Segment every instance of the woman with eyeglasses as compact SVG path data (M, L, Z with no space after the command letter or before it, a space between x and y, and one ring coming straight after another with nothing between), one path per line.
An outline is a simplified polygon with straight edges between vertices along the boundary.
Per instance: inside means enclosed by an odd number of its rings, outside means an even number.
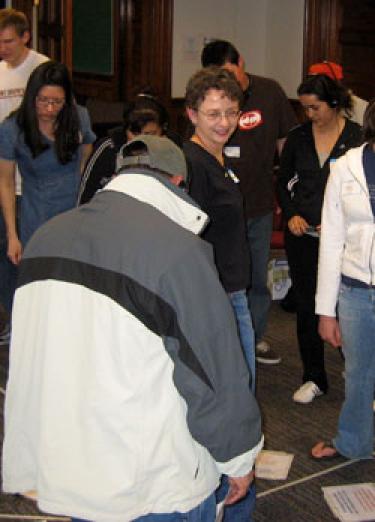
M20 262L23 248L36 229L46 221L54 216L75 206L80 179L80 173L85 160L89 156L95 136L91 129L87 110L77 105L74 99L70 75L65 65L49 60L37 67L31 75L27 84L23 100L18 110L12 113L0 126L0 201L6 225L8 242L8 256L15 265ZM16 164L21 177L22 191L20 221L17 228L15 213L15 184Z
M212 66L198 71L187 83L185 103L187 114L194 128L193 136L183 146L189 170L189 193L209 217L210 222L202 234L202 238L211 243L220 280L231 301L237 322L240 340L251 378L253 392L255 387L255 358L254 333L247 301L246 290L249 285L249 254L247 246L243 201L237 176L228 166L223 147L237 127L242 99L242 90L232 73L221 68ZM255 487L250 488L244 499L232 505L231 499L236 488L224 477L221 485L217 492L217 501L221 502L226 496L225 521L228 515L232 520L250 521L255 501ZM249 472L247 487L251 484L252 476Z

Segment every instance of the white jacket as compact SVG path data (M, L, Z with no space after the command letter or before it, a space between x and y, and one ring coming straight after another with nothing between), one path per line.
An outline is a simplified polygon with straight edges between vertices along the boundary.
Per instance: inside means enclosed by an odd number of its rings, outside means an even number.
M151 512L189 511L210 495L218 485L220 473L241 477L249 471L262 444L259 409L249 387L249 378L238 337L233 310L217 276L210 246L195 235L204 225L206 217L182 191L164 179L139 169L117 177L88 204L54 218L40 228L27 245L20 268L19 283L15 298L9 373L5 410L5 440L3 448L3 490L12 493L38 490L38 507L43 511L102 522L125 522Z
M368 188L363 167L363 149L365 145L350 150L335 163L329 178L325 193L322 215L322 224L319 259L318 280L316 299L316 314L335 317L340 282L342 274L371 285L375 285L375 227Z

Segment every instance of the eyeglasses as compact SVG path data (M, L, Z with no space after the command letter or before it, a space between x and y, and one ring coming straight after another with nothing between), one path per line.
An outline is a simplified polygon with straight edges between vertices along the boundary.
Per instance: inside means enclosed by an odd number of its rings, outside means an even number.
M37 96L36 99L36 103L42 107L47 107L51 105L54 108L58 108L62 107L65 103L65 98L48 98L41 96Z
M198 109L197 113L198 112L202 113L208 120L212 122L216 122L220 121L223 117L229 121L233 121L237 120L238 117L240 113L240 111L238 110L216 111L212 111L206 112L202 110Z

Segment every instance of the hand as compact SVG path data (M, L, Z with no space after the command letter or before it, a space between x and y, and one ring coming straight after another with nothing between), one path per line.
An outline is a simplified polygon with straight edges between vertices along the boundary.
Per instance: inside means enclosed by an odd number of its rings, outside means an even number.
M335 317L324 316L320 316L319 321L318 331L323 340L329 343L334 347L339 347L342 345L341 334L338 321Z
M18 265L21 260L22 254L22 246L17 236L8 239L8 246L7 253L8 257L11 261L13 264Z
M225 505L230 505L235 503L245 496L247 493L254 478L254 471L251 471L246 475L242 477L228 477L229 485L229 490L225 501Z
M294 215L288 222L288 227L290 231L293 235L300 236L302 236L306 231L309 225L305 219L298 215Z

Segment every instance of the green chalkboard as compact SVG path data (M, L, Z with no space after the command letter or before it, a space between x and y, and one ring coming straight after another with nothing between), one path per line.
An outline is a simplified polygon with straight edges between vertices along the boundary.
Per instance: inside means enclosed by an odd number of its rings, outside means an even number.
M75 0L73 3L73 71L106 75L113 75L113 0Z

